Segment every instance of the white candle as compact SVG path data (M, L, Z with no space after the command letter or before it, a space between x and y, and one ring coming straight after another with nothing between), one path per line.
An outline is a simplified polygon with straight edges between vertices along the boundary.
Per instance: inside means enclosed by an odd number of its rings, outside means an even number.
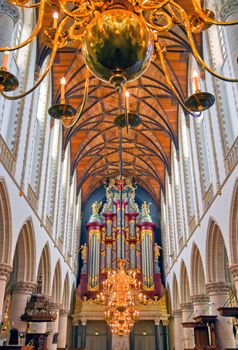
M198 75L197 71L194 71L193 74L193 80L195 87L195 91L199 91L200 90L199 81Z
M3 60L2 68L5 69L7 69L8 62L9 56L9 51L5 51L4 53Z
M58 17L59 17L57 12L54 12L53 17L53 28L56 29L58 24Z
M63 77L61 80L61 103L64 104L65 102L65 91L66 79Z
M128 114L130 110L129 105L129 98L130 94L128 90L125 92L126 101L127 109Z

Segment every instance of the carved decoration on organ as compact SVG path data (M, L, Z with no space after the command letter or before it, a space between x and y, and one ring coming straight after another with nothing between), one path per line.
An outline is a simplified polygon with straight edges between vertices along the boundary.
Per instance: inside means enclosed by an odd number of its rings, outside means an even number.
M109 185L105 186L106 192L106 203L98 202L93 203L92 208L92 213L87 224L88 238L88 244L81 247L82 253L83 266L81 270L80 287L80 291L81 297L86 296L90 298L95 298L110 270L116 270L118 259L122 258L126 260L126 270L132 270L136 272L136 278L142 282L143 292L149 297L156 295L161 296L161 282L159 262L160 250L162 248L155 243L155 224L152 219L150 213L150 203L143 202L140 210L135 200L137 186L131 182L129 178L122 177L121 181L119 177L110 181ZM122 188L122 206L120 203L120 185ZM122 207L122 216L120 212ZM122 225L120 223L122 217Z

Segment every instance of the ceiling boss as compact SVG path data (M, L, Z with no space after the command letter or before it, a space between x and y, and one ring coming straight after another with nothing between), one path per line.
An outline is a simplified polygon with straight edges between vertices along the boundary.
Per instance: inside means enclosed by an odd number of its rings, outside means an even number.
M175 26L179 26L183 31L186 37L186 44L201 68L206 70L218 79L231 82L238 82L238 79L222 76L210 68L204 61L195 44L194 35L208 28L212 25L237 25L238 21L226 22L216 20L213 12L202 8L199 0L192 0L194 15L188 15L186 11L177 1L171 0L154 1L150 0L113 0L109 1L77 0L41 0L35 3L25 0L16 0L10 2L25 9L37 8L38 20L31 36L15 47L7 48L0 48L0 52L5 52L4 64L0 71L0 90L5 99L16 100L24 97L38 87L52 67L58 50L66 46L71 41L77 42L82 49L82 54L88 68L97 78L114 86L120 90L125 87L127 82L133 81L142 75L150 63L151 59L159 61L162 72L166 80L170 92L178 101L186 113L202 112L214 103L214 96L207 92L201 92L197 77L193 77L196 84L196 92L184 101L170 76L166 59L167 43L169 39L169 34ZM19 84L16 77L7 71L7 59L9 52L20 49L34 40L38 35L42 35L42 39L45 45L51 48L51 53L48 65L35 84L30 90L19 95L9 96L5 92L16 90ZM55 118L62 119L65 127L72 127L77 123L83 112L87 100L89 80L89 72L86 73L84 94L81 106L78 111L65 101L65 87L66 81L62 79L61 86L61 103L49 108L49 114ZM44 19L47 14L46 8L50 5L55 11L51 27L43 28ZM125 97L125 110L128 121L133 124L133 114L129 120Z

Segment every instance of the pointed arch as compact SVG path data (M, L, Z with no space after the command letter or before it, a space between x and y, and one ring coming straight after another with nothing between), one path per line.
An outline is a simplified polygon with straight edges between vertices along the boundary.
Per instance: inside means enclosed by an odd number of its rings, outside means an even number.
M231 260L231 264L238 264L238 181L237 179L235 186L231 207L231 211L230 232L230 242Z
M52 292L51 294L52 296L51 301L57 303L61 303L61 299L62 283L62 272L60 260L58 260L54 271L54 275L52 285Z
M190 289L188 275L186 267L184 262L182 259L180 270L180 277L181 295L181 303L187 303L191 301L190 298Z
M69 276L68 272L67 272L64 282L63 292L62 301L62 308L66 310L69 310L70 308L70 293L69 280Z
M177 279L175 274L174 273L173 280L173 285L172 289L173 289L172 295L173 299L173 310L177 310L180 309L180 303L179 292Z
M40 279L41 281L41 293L46 295L50 295L50 291L51 275L51 265L50 252L49 245L50 244L46 243L43 249L38 267L37 278L37 283Z
M7 190L4 179L0 179L0 263L10 264L11 262L12 248L12 228L10 204L8 195Z
M191 255L191 294L193 295L202 294L206 294L206 289L205 284L206 284L205 280L205 276L204 269L201 257L200 252L196 244L193 244Z
M36 279L36 252L35 235L32 220L30 217L23 225L20 231L16 245L14 257L13 269L14 279L16 281L22 281L31 282L35 283Z
M208 226L207 242L206 247L206 266L207 276L208 282L221 282L221 281L225 282L227 279L227 275L228 271L227 262L228 262L226 249L222 233L218 225L212 220L211 220Z

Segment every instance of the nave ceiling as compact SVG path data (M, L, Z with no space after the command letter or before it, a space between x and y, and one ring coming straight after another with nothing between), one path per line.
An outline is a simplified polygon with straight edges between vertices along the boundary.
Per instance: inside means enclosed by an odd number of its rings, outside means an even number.
M161 69L160 62L158 58L152 60L149 67L141 77L127 86L130 93L129 104L130 111L137 113L142 117L142 123L135 129L130 129L128 133L124 127L122 132L123 138L123 175L132 177L153 196L159 206L160 194L164 189L166 171L171 174L171 145L174 144L175 148L179 150L178 139L178 102L169 89ZM77 181L78 191L82 190L83 201L87 200L90 194L107 179L119 175L119 132L118 127L114 125L114 119L119 113L119 94L112 86L100 81L91 74L88 100L83 114L77 126L72 129L64 129L63 138L63 151L70 142L71 160L71 173L77 170ZM64 76L67 82L66 91L66 98L70 104L77 108L80 106L84 90L85 74L86 70L80 47L75 47L75 42L69 42L66 47L58 51L52 72L53 86L53 104L60 101L60 79ZM167 50L166 57L170 75L183 101L187 96L188 67L190 49L182 27L176 26L171 31L162 33L164 44ZM46 56L47 51L40 38L38 41L39 61ZM187 12L193 14L193 9L189 0L177 1ZM52 25L52 17L53 11L50 6L44 25L48 26ZM201 47L201 34L195 34L197 48Z

